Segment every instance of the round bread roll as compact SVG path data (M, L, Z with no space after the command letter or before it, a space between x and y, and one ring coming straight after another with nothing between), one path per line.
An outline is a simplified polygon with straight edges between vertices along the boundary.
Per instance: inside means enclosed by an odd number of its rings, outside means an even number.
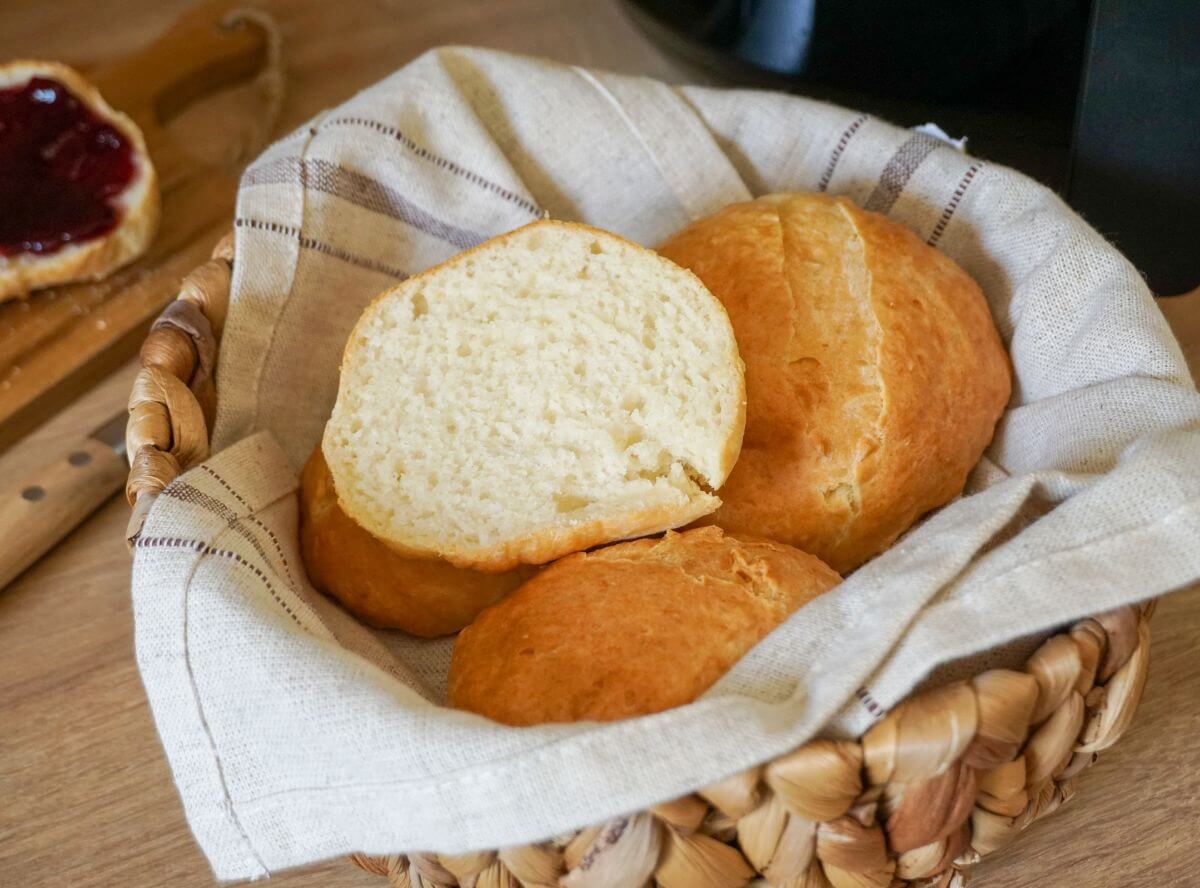
M332 478L318 445L302 471L300 493L300 535L302 556L310 581L367 624L380 628L398 628L418 636L433 637L454 633L473 620L480 611L510 593L531 571L490 574L456 567L440 559L412 557L399 554L349 518L339 506Z
M449 704L515 726L586 720L608 721L661 711L695 700L761 639L799 607L840 582L840 576L816 558L780 543L728 534L713 526L643 539L564 557L531 579L509 597L484 611L456 640L449 676Z
M597 545L686 525L720 505L711 491L722 484L737 458L744 422L745 392L733 330L719 301L691 274L652 251L587 225L542 220L488 241L393 287L376 298L359 319L343 353L338 395L322 444L345 513L380 539L409 554L443 558L461 567L497 571L550 560Z
M884 550L919 517L956 496L990 440L1010 395L1010 365L980 288L960 267L905 228L846 200L821 194L777 194L730 206L688 226L659 247L660 253L694 272L727 308L746 367L747 423L740 459L720 492L722 507L706 519L726 529L782 541L816 555L843 574Z

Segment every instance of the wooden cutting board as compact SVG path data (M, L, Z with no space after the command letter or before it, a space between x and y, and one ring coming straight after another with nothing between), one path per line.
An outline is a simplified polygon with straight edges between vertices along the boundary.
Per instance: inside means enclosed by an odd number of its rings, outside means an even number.
M24 299L0 304L0 452L136 353L154 316L173 298L182 276L206 259L210 250L231 224L237 184L236 172L227 165L202 160L172 138L164 125L199 99L258 77L263 84L260 114L269 117L279 98L279 64L277 35L269 18L234 14L240 4L225 1L201 3L182 17L151 45L127 58L85 71L111 105L132 117L142 129L159 177L162 194L162 216L158 234L145 256L102 281L49 288ZM211 121L215 132L238 129L223 118Z

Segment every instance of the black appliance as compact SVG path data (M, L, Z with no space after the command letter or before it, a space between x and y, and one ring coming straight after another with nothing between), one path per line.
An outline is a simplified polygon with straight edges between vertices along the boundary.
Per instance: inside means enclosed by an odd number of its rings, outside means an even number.
M625 0L632 18L664 46L728 82L792 90L858 108L905 126L934 121L954 136L969 135L971 153L1023 170L1056 190L1135 262L1158 294L1180 293L1200 285L1200 0L722 0Z

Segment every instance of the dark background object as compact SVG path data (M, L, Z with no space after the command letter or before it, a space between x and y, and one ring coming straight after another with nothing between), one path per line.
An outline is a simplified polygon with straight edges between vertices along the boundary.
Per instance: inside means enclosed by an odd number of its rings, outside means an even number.
M1111 240L1146 274L1156 294L1178 294L1193 289L1200 280L1200 0L1096 0L1083 84L1080 96L1066 197L1069 203Z
M1180 293L1200 281L1200 203L1195 190L1200 187L1200 0L724 0L625 0L633 19L664 45L706 70L738 83L791 90L863 110L907 127L934 120L953 136L969 135L971 153L1020 169L1063 194L1147 274L1156 293Z

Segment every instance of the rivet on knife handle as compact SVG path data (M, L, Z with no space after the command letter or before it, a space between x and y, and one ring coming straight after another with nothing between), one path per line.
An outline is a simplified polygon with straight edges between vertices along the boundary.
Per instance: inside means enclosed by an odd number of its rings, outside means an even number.
M0 589L8 584L72 531L80 523L122 488L127 470L124 454L123 424L126 415L122 413L73 446L65 453L25 477L13 479L12 485L0 491Z

